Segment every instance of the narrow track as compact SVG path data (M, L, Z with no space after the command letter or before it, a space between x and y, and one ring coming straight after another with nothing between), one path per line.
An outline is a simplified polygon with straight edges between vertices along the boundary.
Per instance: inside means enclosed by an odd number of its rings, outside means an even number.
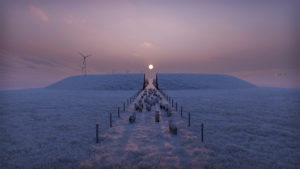
M121 113L121 117L114 122L113 127L108 130L100 139L101 142L91 147L93 153L90 158L80 163L80 167L85 168L173 168L215 168L211 153L189 129L187 126L187 122L180 117L180 114L172 110L172 116L168 118L165 111L160 109L160 103L171 107L168 102L158 90L150 83L145 90L141 92L131 104L127 107L126 112ZM146 111L146 104L144 101L145 97L156 99L161 98L158 103L151 107L151 111ZM178 132L177 135L171 134L169 131L169 120L172 120L178 128ZM136 122L130 124L128 119L132 112L136 112ZM135 110L135 104L139 104L139 100L142 100L143 107L143 111L139 112ZM160 122L155 122L155 111L159 111L160 117ZM149 91L155 92L157 96L149 95ZM147 96L143 94L147 92Z

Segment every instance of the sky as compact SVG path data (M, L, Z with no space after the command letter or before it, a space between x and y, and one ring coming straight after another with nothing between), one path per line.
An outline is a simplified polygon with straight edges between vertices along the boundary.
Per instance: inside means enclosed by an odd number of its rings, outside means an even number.
M155 65L153 71L160 73L202 73L225 74L233 75L257 85L262 86L300 88L300 56L299 48L300 36L299 11L300 3L295 0L255 0L251 1L241 0L206 1L148 0L97 1L85 0L62 0L58 1L42 0L23 0L17 1L5 0L0 2L0 90L43 87L69 76L81 74L82 58L78 52L91 55L87 60L87 74L126 73L145 73L149 64Z

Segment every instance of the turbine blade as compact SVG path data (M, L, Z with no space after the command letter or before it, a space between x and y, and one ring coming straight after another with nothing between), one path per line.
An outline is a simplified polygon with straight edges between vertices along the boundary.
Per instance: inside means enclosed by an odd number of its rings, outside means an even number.
M79 54L83 57L84 57L84 53L83 55L80 51Z

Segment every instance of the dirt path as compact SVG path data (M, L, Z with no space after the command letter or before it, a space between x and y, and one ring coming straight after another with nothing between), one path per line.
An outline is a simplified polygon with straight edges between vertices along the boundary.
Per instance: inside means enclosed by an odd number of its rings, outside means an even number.
M210 152L201 142L202 141L192 133L187 126L187 122L180 117L180 114L172 110L172 116L168 118L165 111L160 109L160 103L171 107L161 93L154 88L153 85L149 84L146 90L142 91L134 101L128 107L126 113L121 113L121 117L113 123L113 127L108 130L104 135L100 137L100 143L93 146L91 148L94 153L91 157L80 164L80 168L173 168L216 168ZM146 104L144 101L145 97L150 96L149 91L155 91L158 96L151 95L154 99L156 98L163 97L158 103L151 107L151 111L146 110ZM169 133L169 120L172 120L176 125L178 129L177 135ZM143 107L143 111L139 112L135 110L135 104L138 104L139 100L142 100ZM129 122L129 117L132 112L136 112L136 122L131 124ZM160 115L160 122L155 122L155 111L159 111ZM146 91L147 95L143 95Z

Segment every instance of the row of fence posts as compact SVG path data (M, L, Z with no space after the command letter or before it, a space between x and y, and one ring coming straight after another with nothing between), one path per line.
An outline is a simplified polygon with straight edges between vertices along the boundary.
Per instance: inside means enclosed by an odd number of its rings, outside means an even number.
M142 90L139 90L137 93L128 99L126 100L127 104L127 108L131 102L132 104L132 100L133 102L135 98L139 95ZM99 143L99 124L96 124L96 143ZM112 114L110 111L109 116L109 120L110 124L109 125L111 129L112 126ZM120 108L119 106L117 110L118 116L119 119L120 117ZM125 102L123 104L123 111L124 113L126 109Z
M161 90L159 91L164 95L167 100L172 106L173 109L174 106L174 101L175 103L174 99L169 96ZM201 141L204 142L204 125L205 124L201 123ZM191 115L189 111L188 113L188 127L192 126L191 125ZM180 114L182 118L183 116L183 108L184 107L180 106ZM178 104L176 101L175 108L177 112L178 110Z
M171 100L171 97L166 94L162 91L160 89L160 91L167 99L169 103L172 102L172 109L174 106L174 102L173 97ZM127 106L137 97L142 90L141 90L137 92L134 96L129 98L128 100L127 98ZM201 140L203 143L204 139L204 125L205 124L201 123ZM96 124L96 143L100 142L99 141L99 134L98 136L99 130L99 124ZM188 127L192 126L191 125L191 115L189 111L188 116ZM109 117L110 125L110 129L112 126L112 114L111 112ZM181 111L180 109L181 118L183 115L183 108L181 105ZM120 118L120 107L118 107L118 118ZM123 104L123 110L125 113L125 101ZM176 101L176 111L178 110L177 107L178 109L178 104Z

